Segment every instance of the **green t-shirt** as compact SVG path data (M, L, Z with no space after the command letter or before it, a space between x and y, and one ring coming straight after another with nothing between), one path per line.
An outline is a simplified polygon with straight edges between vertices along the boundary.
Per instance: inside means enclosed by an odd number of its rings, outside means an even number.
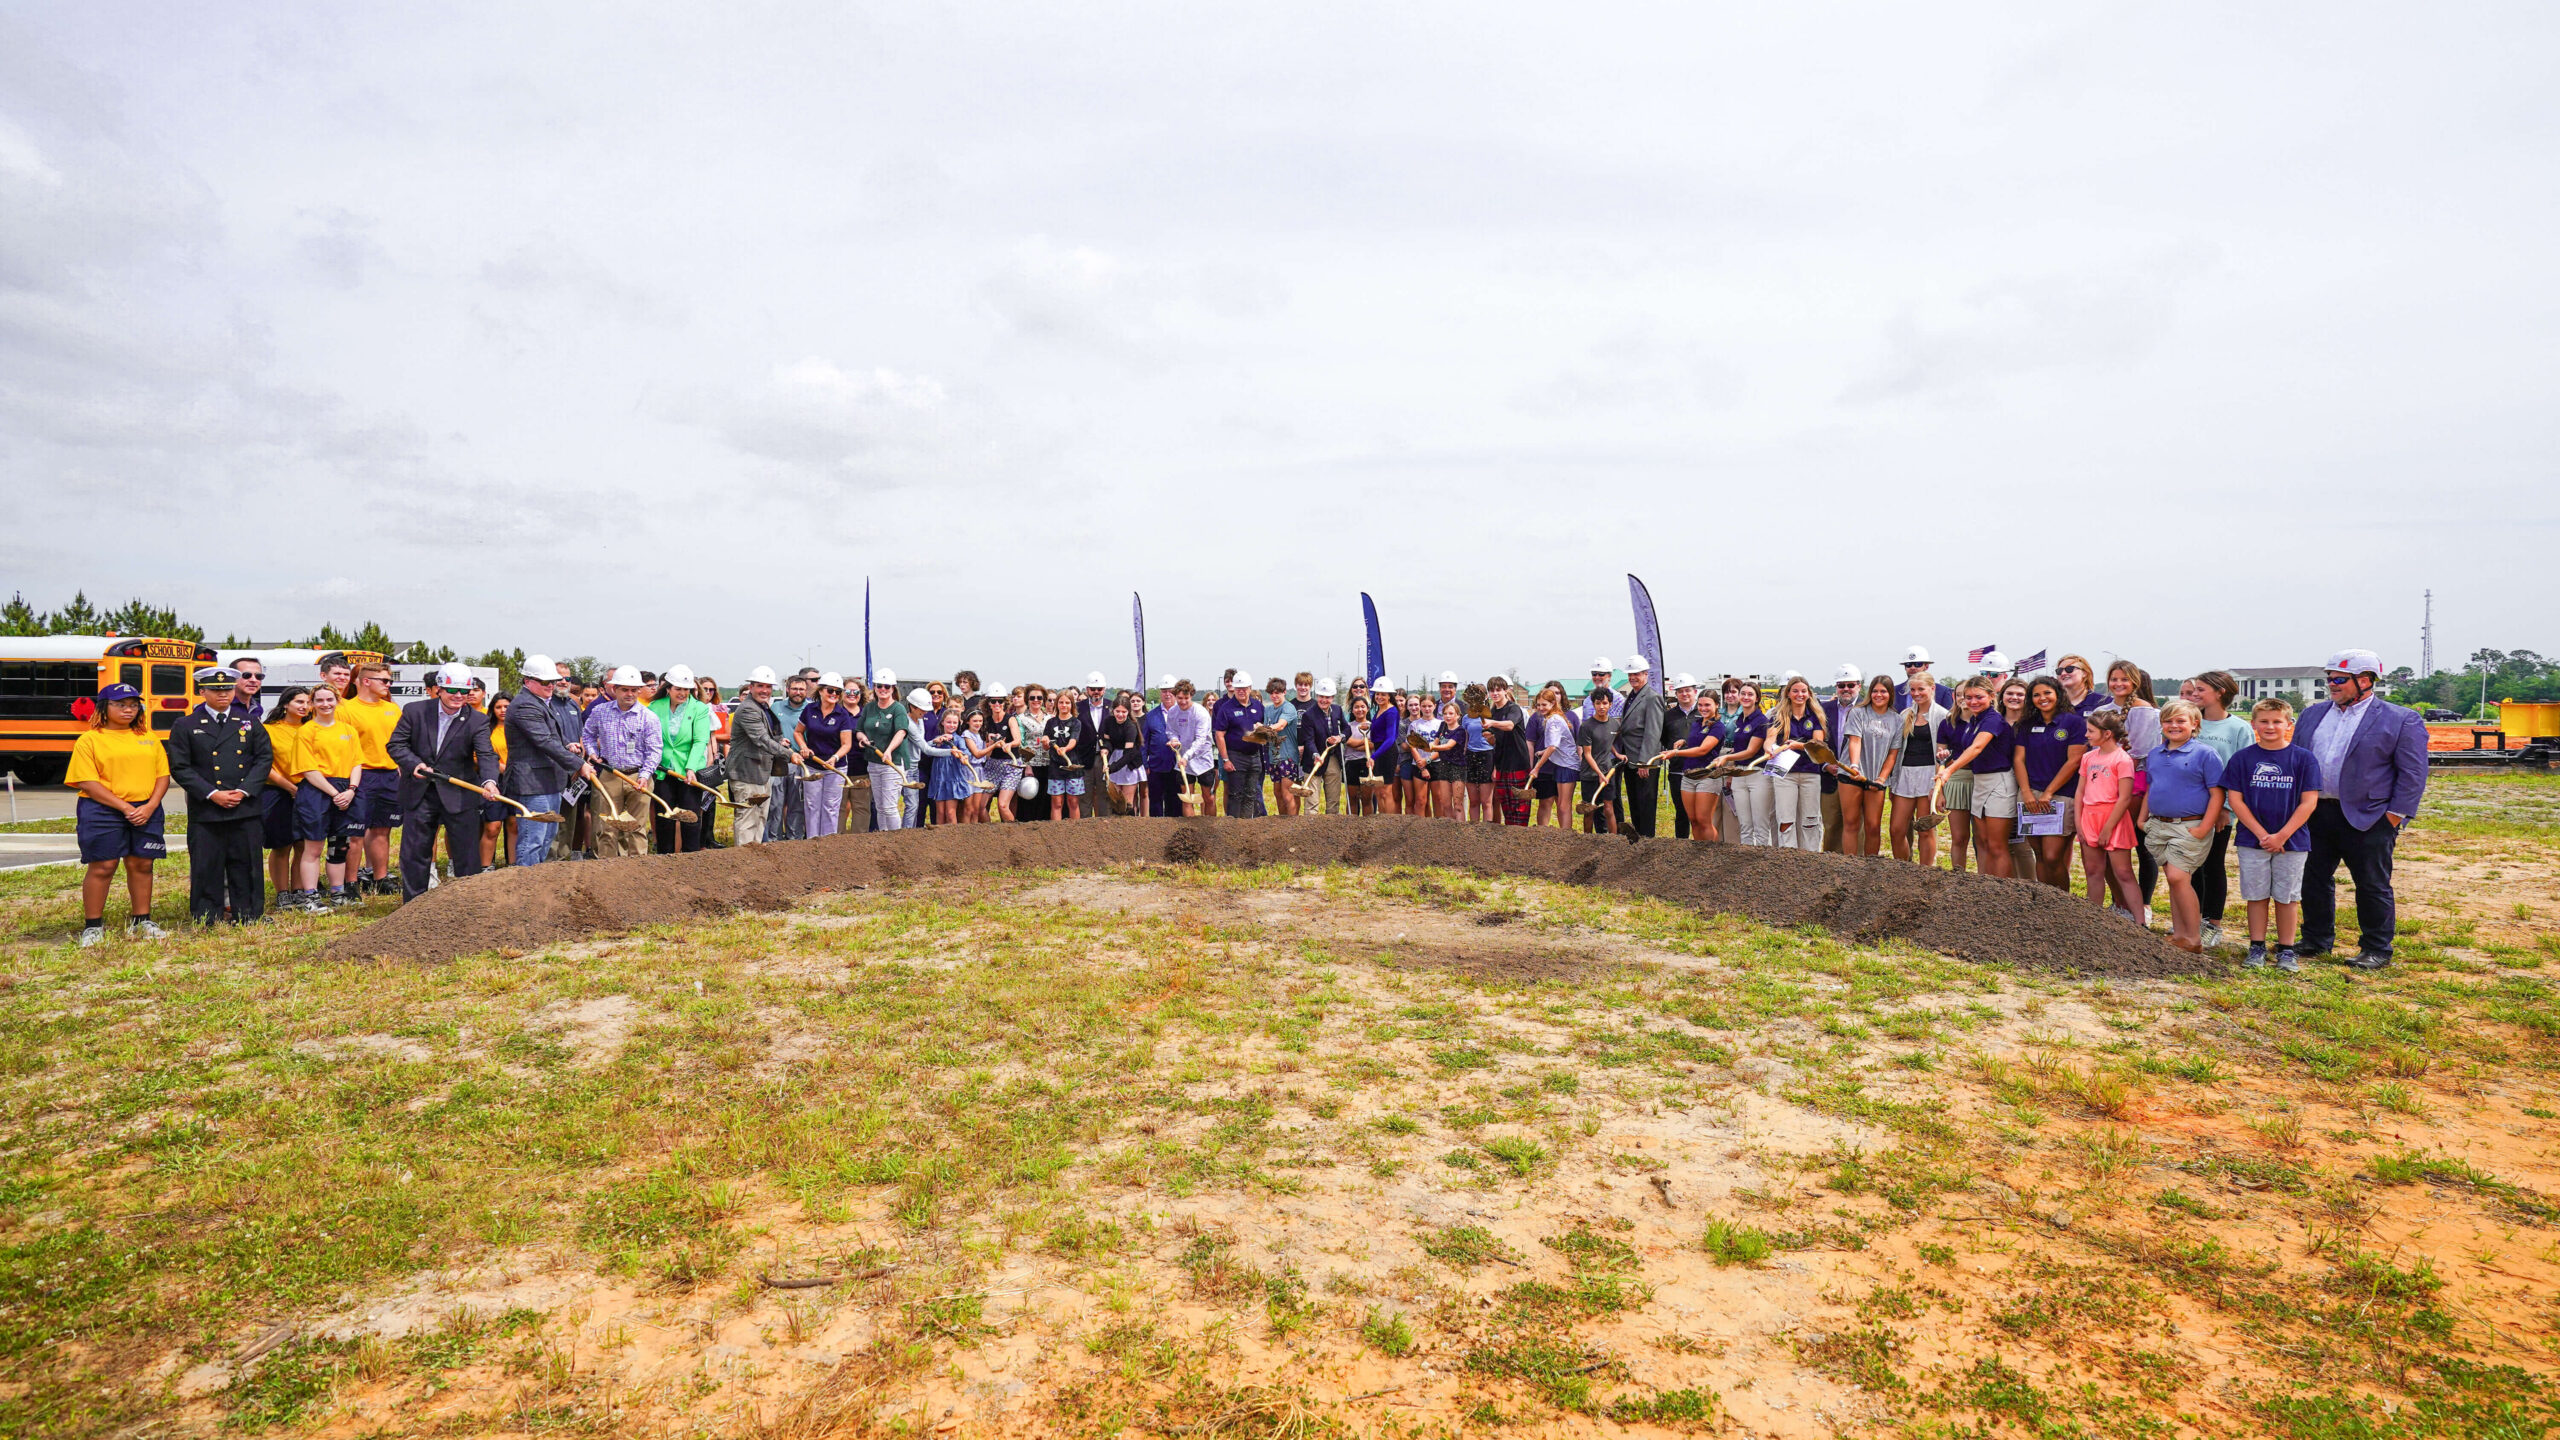
M688 700L680 711L673 711L665 698L650 701L647 707L659 722L663 738L659 774L696 774L709 764L709 750L714 727L709 706L695 700Z
M894 736L907 734L909 726L903 705L894 704L884 707L874 702L863 705L859 719L859 742L864 762L904 766L916 741L911 737L898 743L898 750L893 756L887 752Z

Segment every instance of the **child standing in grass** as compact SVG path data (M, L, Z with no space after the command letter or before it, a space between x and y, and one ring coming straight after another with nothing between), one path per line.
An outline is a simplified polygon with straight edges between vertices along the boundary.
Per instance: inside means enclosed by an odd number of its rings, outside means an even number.
M75 815L80 856L87 866L82 885L84 924L78 944L92 947L107 939L102 916L113 877L119 866L124 870L131 911L128 933L139 938L163 938L167 933L150 919L155 862L166 855L163 800L172 780L166 749L145 723L143 701L136 687L113 683L100 691L90 728L76 739L66 771L66 783L79 794Z
M2162 745L2151 753L2144 767L2148 784L2142 799L2144 845L2167 876L2171 893L2171 945L2189 953L2202 952L2200 904L2192 878L2208 857L2224 805L2221 761L2212 749L2197 740L2201 717L2197 707L2181 699L2158 708Z
M2276 965L2283 973L2299 973L2294 944L2298 930L2303 879L2310 843L2305 827L2318 805L2322 780L2317 761L2308 750L2291 745L2294 725L2291 707L2282 699L2268 698L2254 707L2251 722L2257 742L2232 756L2222 774L2240 829L2238 863L2242 897L2248 914L2249 944L2245 966L2256 969L2266 964L2269 911L2273 907L2277 940Z
M2085 731L2089 748L2081 764L2077 817L2089 901L2103 907L2112 899L2116 912L2137 923L2143 923L2136 906L2137 891L2133 857L2136 840L2133 812L2138 799L2135 788L2136 762L2126 746L2126 723L2120 712L2100 711L2085 715Z

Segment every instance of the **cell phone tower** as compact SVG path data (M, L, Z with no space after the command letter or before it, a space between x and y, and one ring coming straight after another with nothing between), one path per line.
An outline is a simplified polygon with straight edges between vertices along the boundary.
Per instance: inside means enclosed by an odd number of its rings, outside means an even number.
M2421 663L2419 674L2422 679L2434 675L2432 621L2432 592L2429 588L2424 592L2424 613L2421 636Z

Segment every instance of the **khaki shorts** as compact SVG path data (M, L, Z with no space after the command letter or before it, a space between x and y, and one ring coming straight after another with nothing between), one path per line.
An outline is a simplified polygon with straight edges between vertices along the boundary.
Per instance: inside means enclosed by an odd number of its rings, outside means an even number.
M2018 812L2017 778L2013 772L1973 772L1969 809L1970 813L1979 818L2014 819Z
M2213 840L2211 831L2200 839L2190 833L2201 817L2181 819L2153 817L2143 827L2144 847L2163 868L2192 874L2201 867L2211 851Z

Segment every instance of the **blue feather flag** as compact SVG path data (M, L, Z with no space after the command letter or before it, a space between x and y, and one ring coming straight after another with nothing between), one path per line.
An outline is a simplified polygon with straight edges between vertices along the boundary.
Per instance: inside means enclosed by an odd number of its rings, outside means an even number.
M1362 592L1361 599L1365 629L1365 676L1373 680L1387 673L1379 617L1372 597L1366 592Z
M1133 625L1137 671L1134 688L1142 697L1147 692L1147 676L1146 647L1142 600L1139 594L1133 590L1132 599Z
M1650 664L1655 675L1665 673L1665 658L1661 652L1661 639L1655 608L1645 583L1630 572L1628 578L1638 650Z
M863 624L864 632L864 660L862 684L868 686L878 673L874 663L871 635L871 587L869 579L866 575Z

